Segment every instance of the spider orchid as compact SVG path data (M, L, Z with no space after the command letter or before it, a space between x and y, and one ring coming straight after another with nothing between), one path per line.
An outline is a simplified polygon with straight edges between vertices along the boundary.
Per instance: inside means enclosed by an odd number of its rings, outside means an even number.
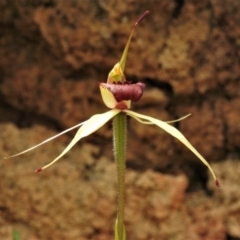
M52 140L67 132L79 127L79 129L73 139L61 154L51 162L43 167L37 169L35 172L40 172L50 166L57 161L64 155L81 139L91 134L99 129L107 122L112 119L113 119L114 152L117 165L118 183L118 207L117 218L115 228L115 240L127 239L126 238L125 228L123 223L124 213L124 190L125 182L124 178L126 141L126 117L127 115L133 118L143 124L153 124L162 129L183 143L188 148L207 166L215 180L216 185L219 187L220 185L210 165L204 158L190 143L179 130L169 124L173 122L179 121L189 116L189 115L173 121L167 122L162 121L149 116L143 115L130 110L131 102L139 101L143 94L145 84L140 82L136 83L132 83L126 80L124 73L125 66L128 50L135 27L148 15L149 11L146 11L135 23L133 27L119 63L117 63L110 72L106 83L99 83L100 90L103 101L107 107L112 109L104 113L93 115L91 118L52 137L24 151L6 158L16 157Z
M106 106L112 110L105 113L93 115L91 118L68 129L22 152L5 158L5 159L15 157L21 155L42 145L78 127L80 127L78 131L70 143L61 154L50 163L41 168L37 169L36 172L40 172L50 166L57 161L64 155L81 139L91 134L103 126L107 122L120 113L125 114L144 124L154 124L156 125L180 141L194 153L209 169L218 187L219 183L212 169L208 163L183 135L181 132L169 124L170 123L182 120L191 114L177 120L166 122L145 115L139 114L133 111L129 110L131 106L131 101L138 101L142 97L145 84L140 82L134 84L126 80L124 73L126 59L130 43L135 27L148 15L149 11L146 11L136 22L134 25L126 45L122 56L120 62L117 63L108 75L107 83L99 83L102 99Z

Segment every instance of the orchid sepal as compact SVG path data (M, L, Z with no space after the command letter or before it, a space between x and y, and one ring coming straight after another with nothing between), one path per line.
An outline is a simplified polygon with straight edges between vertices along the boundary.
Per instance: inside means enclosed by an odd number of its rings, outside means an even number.
M84 137L85 137L96 131L101 127L108 121L118 114L121 111L117 109L113 109L109 111L102 114L98 114L94 115L86 121L84 123L79 129L74 137L67 147L66 147L62 153L51 162L43 167L36 170L35 172L39 172L45 169L53 164L57 161L71 149L78 141Z
M115 83L119 82L124 83L126 82L126 79L124 75L125 66L127 57L128 51L133 34L135 28L149 13L149 11L145 11L138 19L135 23L132 29L126 45L125 46L120 62L116 63L112 70L110 72L108 76L107 83Z
M54 136L47 139L42 142L19 153L6 157L3 158L6 159L7 159L19 156L28 152L35 149L35 148L39 147L44 144L64 134L78 127L79 127L85 123L85 121L83 122L78 124L72 127L67 129L62 132L58 133L60 134L54 135Z
M179 140L180 141L189 149L206 165L210 171L214 179L217 186L219 187L220 185L218 179L217 179L213 170L209 164L204 158L192 145L185 137L181 132L174 127L165 122L148 116L141 114L139 114L133 111L126 109L127 110L123 110L126 114L132 117L138 121L144 124L144 121L142 120L147 120L147 124L149 124L149 122L151 122L167 132L168 133Z
M58 157L57 157L51 162L43 167L37 169L35 172L40 172L53 164L57 161L71 149L78 141L84 137L85 137L96 131L101 127L108 121L118 114L121 110L115 109L110 110L110 111L100 114L93 115L92 117L87 120L68 129L52 137L51 137L44 141L26 150L11 156L3 158L5 159L15 157L21 155L38 147L58 137L63 134L76 128L80 126L79 130L77 132L72 140L69 144Z

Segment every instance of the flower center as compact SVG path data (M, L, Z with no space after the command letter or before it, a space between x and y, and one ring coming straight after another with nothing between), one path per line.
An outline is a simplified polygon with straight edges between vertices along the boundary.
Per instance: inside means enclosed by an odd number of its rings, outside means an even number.
M116 101L120 103L121 101L128 100L135 101L133 102L139 101L143 94L143 89L145 88L145 84L140 82L133 84L129 82L121 83L122 82L119 82L115 83L101 83L101 86L105 88L111 92L116 100Z

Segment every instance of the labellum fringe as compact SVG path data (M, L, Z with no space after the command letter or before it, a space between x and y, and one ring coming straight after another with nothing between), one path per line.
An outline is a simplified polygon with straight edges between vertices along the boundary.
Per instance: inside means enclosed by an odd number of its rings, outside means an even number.
M110 91L113 95L117 102L120 102L124 100L139 101L143 94L143 89L145 88L145 84L140 82L133 84L128 82L126 83L112 83L114 84L108 83L100 83L100 86L105 88Z

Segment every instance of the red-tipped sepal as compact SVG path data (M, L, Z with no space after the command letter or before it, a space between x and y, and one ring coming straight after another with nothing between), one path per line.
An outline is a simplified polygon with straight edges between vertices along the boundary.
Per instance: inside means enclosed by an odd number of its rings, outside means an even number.
M218 180L217 178L215 181L216 186L219 187L221 186L219 181Z
M138 19L135 24L136 25L142 22L144 20L142 19L146 19L145 18L149 13L149 11L145 11Z
M39 173L39 172L43 171L43 168L39 168L35 170L35 173Z

